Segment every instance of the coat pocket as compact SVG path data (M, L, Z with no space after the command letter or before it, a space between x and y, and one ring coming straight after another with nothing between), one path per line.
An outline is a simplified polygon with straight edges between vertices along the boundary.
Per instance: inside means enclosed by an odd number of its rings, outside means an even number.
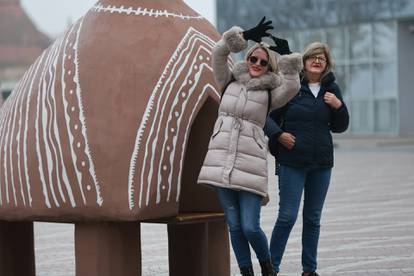
M262 138L261 136L258 132L258 131L253 128L252 130L253 134L253 138L258 146L261 150L267 150L267 142L265 137L263 136Z
M214 139L219 133L223 124L223 119L221 118L219 118L216 123L215 125L211 139Z

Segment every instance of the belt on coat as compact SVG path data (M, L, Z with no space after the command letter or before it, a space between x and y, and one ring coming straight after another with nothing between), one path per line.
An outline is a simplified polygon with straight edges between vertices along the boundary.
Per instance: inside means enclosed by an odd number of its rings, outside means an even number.
M240 132L244 128L244 124L243 119L233 116L229 116L233 118L232 126L232 130L230 133L230 146L229 146L227 158L225 166L223 172L223 183L229 183L230 185L230 176L234 168L237 151Z

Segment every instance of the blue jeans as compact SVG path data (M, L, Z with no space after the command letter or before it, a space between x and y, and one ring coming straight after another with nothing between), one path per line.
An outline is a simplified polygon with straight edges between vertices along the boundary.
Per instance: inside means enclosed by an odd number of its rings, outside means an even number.
M291 230L295 223L299 208L303 190L304 190L303 221L302 238L302 266L304 272L314 272L317 268L317 248L319 239L321 214L328 189L331 175L331 168L316 169L298 168L289 166L281 165L279 175L279 196L280 196L278 217L273 231L270 246L272 262L278 272L281 261Z
M260 262L269 260L270 256L268 242L266 236L260 226L260 213L262 200L263 198L259 195L250 192L233 190L224 188L217 188L219 199L222 207L224 211L230 234L231 242L239 267L245 267L252 266L249 244L250 243Z

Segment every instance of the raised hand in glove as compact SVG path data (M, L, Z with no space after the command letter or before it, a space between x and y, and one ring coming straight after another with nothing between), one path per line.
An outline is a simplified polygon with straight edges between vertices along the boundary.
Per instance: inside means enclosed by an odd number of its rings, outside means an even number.
M290 50L289 45L287 40L276 37L272 35L269 37L271 37L275 44L275 46L270 46L269 48L274 51L280 54L281 55L291 54L292 53Z
M258 43L261 42L262 37L267 37L271 35L270 33L267 33L267 31L273 29L273 25L271 27L272 21L266 21L265 17L262 18L262 19L256 27L250 29L243 32L243 36L245 40L252 40Z

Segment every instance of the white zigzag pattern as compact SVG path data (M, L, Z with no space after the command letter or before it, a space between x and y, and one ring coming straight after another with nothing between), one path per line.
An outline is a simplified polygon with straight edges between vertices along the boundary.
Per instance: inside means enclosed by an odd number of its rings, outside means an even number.
M160 10L138 7L136 8L132 7L128 7L120 6L120 7L109 5L105 6L100 3L98 3L93 6L91 10L97 12L104 12L124 14L131 15L149 16L157 18L158 17L171 17L183 19L188 20L192 19L197 20L201 20L205 18L201 15L195 16L186 15L170 12L166 10Z

